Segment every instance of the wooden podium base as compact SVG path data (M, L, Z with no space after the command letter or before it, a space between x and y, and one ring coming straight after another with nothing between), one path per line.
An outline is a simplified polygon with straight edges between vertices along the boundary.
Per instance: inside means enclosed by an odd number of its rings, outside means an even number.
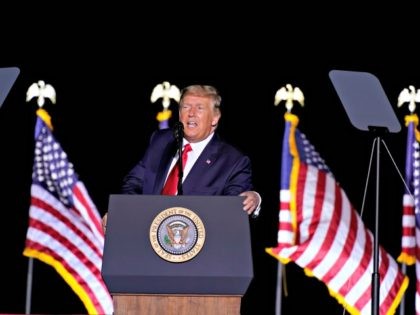
M141 314L154 315L185 315L195 314L206 315L240 315L241 296L207 296L197 295L193 296L179 295L113 295L114 307L114 315L137 315Z

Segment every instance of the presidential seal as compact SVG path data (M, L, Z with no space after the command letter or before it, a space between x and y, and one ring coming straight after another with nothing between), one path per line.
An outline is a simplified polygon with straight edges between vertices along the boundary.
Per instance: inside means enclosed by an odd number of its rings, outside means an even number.
M154 219L150 227L150 231L149 235L152 248L160 257L168 261L178 263L187 261L195 257L201 250L204 244L205 238L205 228L201 220L197 214L190 209L179 207L173 207L160 212Z

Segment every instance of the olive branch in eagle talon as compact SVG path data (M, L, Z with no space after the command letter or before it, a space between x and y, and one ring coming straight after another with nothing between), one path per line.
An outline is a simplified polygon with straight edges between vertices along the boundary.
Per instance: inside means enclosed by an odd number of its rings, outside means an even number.
M286 101L285 104L287 110L290 114L292 107L293 109L293 101L297 101L301 106L304 106L304 96L301 90L297 87L293 88L291 84L285 84L287 85L282 87L276 92L275 97L274 105L275 103L276 107L282 100Z
M417 89L417 92L413 85L410 85L409 88L404 88L400 93L398 97L398 102L397 106L400 107L404 104L408 102L408 109L412 115L415 111L416 107L416 103L420 102L420 89Z
M26 95L26 102L29 102L32 98L37 97L37 103L40 108L45 104L45 99L48 98L54 105L56 102L56 94L55 90L50 84L46 84L43 80L39 80L37 83L33 83L28 89Z

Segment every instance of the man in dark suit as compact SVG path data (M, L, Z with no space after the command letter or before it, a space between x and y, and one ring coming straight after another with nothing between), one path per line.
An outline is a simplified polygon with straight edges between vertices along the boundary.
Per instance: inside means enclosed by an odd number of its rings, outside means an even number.
M245 197L243 203L243 210L250 214L255 211L254 216L258 214L261 202L260 194L252 190L252 175L250 159L232 146L222 141L215 133L221 114L220 108L221 97L215 87L204 85L192 85L182 90L179 107L179 119L183 127L182 148L188 143L191 148L184 166L182 187L184 195L240 195ZM177 162L178 157L177 150L179 146L171 129L164 129L155 131L151 137L149 146L143 157L124 179L121 193L130 194L159 194L166 193L163 189L170 172Z

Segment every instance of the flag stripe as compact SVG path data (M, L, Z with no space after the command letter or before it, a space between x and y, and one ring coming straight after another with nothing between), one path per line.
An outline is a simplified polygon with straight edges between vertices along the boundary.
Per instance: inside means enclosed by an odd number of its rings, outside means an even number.
M278 238L278 242L281 242L286 245L288 244L292 244L294 240L294 235L293 231L292 220L290 212L290 192L287 190L280 190L279 217L279 229Z
M77 182L74 188L73 193L74 195L75 209L79 210L82 216L89 225L89 227L92 231L95 236L95 239L100 241L102 247L104 244L104 240L101 219L97 210L93 203L87 198L88 194L82 182Z
M407 265L414 265L416 258L416 245L415 228L416 224L415 215L414 198L409 194L404 194L403 199L403 205L402 228L401 251L399 258L398 256L398 261ZM409 181L407 181L408 186L412 186ZM411 176L407 176L405 177L411 178Z

